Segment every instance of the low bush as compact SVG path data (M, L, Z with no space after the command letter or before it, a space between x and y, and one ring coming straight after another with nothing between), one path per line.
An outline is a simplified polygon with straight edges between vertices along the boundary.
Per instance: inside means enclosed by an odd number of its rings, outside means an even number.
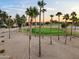
M6 41L2 40L1 42L4 43Z
M5 51L3 48L1 51L0 49L0 53L4 53Z

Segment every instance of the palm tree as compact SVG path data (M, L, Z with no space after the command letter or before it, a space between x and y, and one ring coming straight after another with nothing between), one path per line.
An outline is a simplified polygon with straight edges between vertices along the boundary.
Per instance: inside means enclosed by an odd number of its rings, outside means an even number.
M16 19L16 24L18 25L19 29L20 32L21 28L21 19L19 14L16 14L15 21Z
M39 14L39 12L37 8L35 6L34 9L34 13L35 25L35 30L37 26L37 18ZM34 33L36 34L36 32ZM34 36L36 37L36 35Z
M42 9L43 17L43 29L44 27L44 22L45 18L44 20L45 14L44 14L46 11L46 9Z
M8 16L8 19L6 19L5 23L9 30L9 39L11 39L11 35L10 32L11 34L10 28L13 27L14 23L15 23L14 20L11 19L11 16Z
M50 15L51 18L50 23L50 31L51 33L52 26L52 22L54 15ZM52 45L52 36L50 34L50 45Z
M2 17L2 10L0 10L0 21Z
M75 28L74 28L76 31L76 27L75 23L76 25L77 20L78 20L76 16L77 15L76 12L72 12L71 15L72 16L71 20L72 20L74 25L75 25ZM74 19L72 19L72 18L73 18Z
M2 22L2 26L4 26L4 23L5 25L7 18L8 20L8 14L4 11L0 11L1 12L0 17Z
M2 24L4 25L5 23L9 29L9 40L10 38L10 27L11 25L9 21L11 17L12 16L8 16L8 14L4 11L0 10L0 20L2 20ZM8 23L7 24L7 22L8 22Z
M2 10L0 10L0 27L3 26L2 14Z
M30 59L30 43L32 32L32 23L33 19L35 16L35 7L29 7L31 8L27 8L26 13L30 18L28 19L30 20L29 25L29 59Z
M19 14L16 14L16 18L15 19L17 24L19 28L20 31L23 25L24 27L26 20L26 19L25 15L22 15L21 18Z
M41 12L42 8L47 4L42 0L43 1L38 1L38 5L40 9L39 16L39 57L41 57L41 35L40 37L41 30L40 32L41 26Z
M60 23L60 16L63 14L61 12L57 12L56 16L58 16L58 19ZM59 33L60 25L58 23L58 41L59 39Z
M21 16L22 26L26 26L25 25L26 20L27 20L25 15L23 15Z
M26 23L26 19L27 20L25 15L22 15L21 18L22 29L25 25Z
M3 27L5 23L7 18L8 18L8 14L4 11L1 11L1 13L0 17L2 21L3 25Z
M36 19L39 14L38 10L35 6L34 8L34 12L35 24L35 29L37 25L37 23Z
M77 15L76 12L72 12L71 15L72 17L71 18L72 22L71 27L71 31L70 42L72 38L72 30L74 21L77 19L76 16Z
M8 18L8 14L4 11L2 13L2 19L5 24L6 19Z
M69 14L65 14L63 18L64 20L65 18L65 26L67 26L67 21L69 18ZM65 28L65 38L66 36L65 41L65 45L67 42L67 30L66 32L67 28Z

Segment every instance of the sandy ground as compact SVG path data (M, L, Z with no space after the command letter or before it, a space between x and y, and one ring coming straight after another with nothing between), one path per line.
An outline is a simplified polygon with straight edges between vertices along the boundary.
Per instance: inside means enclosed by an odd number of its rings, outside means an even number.
M69 40L69 36L67 39L67 43L65 46L64 41L65 37L60 37L60 39L58 42L57 37L57 36L52 37L53 43L52 45L48 44L50 43L49 37L45 37L41 39L42 45L41 43L42 47L42 57L39 58L38 55L38 37L32 36L31 45L31 59L79 59L79 38L74 37L73 39L72 37L72 41ZM5 49L6 50L5 54L2 55L7 55L12 57L14 59L28 59L28 40L29 42L28 35L25 33L21 33L17 31L12 31L11 34L11 39L8 39L8 32L6 33L1 34L0 36L2 35L6 36L3 38L0 37L0 39L1 40L5 40L5 43L2 43L0 42L0 49Z

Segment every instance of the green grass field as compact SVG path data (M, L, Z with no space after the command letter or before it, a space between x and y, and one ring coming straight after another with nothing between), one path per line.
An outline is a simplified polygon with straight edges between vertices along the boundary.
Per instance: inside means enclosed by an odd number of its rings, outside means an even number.
M58 29L56 28L51 28L53 29L47 28L41 28L39 33L39 28L32 28L32 34L36 35L40 35L38 34L43 35L52 35L57 36L59 34L61 36L65 34L63 30L61 28L58 33ZM24 32L28 32L28 30L27 29L23 29L20 31Z
M57 36L59 34L61 36L65 34L63 30L61 28L58 33L58 29L54 28L50 29L51 28L41 28L39 33L39 28L33 28L32 31L33 34L37 34L46 35L52 35Z
M40 35L38 34L43 35L50 35L57 36L59 34L60 36L64 36L66 34L69 36L71 35L71 29L67 29L66 32L67 33L65 33L64 29L59 29L59 33L58 30L57 28L53 28L51 29L47 27L43 28L41 28L39 33L39 28L32 28L32 34L35 35ZM72 35L75 36L79 36L79 32L74 31L76 32L73 31ZM22 28L21 32L25 32L23 33L28 32L28 29L24 28Z

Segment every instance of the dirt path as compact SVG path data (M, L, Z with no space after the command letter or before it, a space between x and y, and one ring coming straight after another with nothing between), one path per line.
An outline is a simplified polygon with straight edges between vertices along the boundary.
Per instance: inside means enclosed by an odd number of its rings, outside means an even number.
M42 57L40 58L38 56L38 37L32 37L31 44L31 59L75 59L79 59L79 49L72 46L63 44L62 42L65 42L63 41L59 42L61 41L57 41L57 37L54 37L54 41L53 45L51 45L49 44L50 40L49 42L49 37L46 37L42 39ZM28 37L25 33L21 33L14 31L16 32L11 32L11 39L8 39L8 33L4 34L6 36L4 38L0 38L0 40L5 40L5 42L2 46L2 48L5 48L6 52L5 54L8 55L12 56L14 59L28 59ZM64 37L61 37L61 40L64 40Z

